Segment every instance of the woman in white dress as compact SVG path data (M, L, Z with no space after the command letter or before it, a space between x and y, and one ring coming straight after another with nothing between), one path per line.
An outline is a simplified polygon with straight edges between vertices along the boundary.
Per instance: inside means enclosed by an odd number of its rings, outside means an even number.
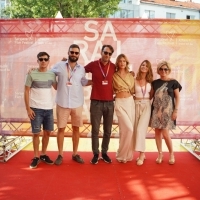
M145 140L148 127L150 118L151 110L150 94L151 88L151 83L153 80L153 74L151 64L148 60L144 60L141 64L138 71L136 78L135 85L135 119L134 140L134 150L138 152L139 152L139 156L136 161L137 161L137 165L143 165L145 157Z

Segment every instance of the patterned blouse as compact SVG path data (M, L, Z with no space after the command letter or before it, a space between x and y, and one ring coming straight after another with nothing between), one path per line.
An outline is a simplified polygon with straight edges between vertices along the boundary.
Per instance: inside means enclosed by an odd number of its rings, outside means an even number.
M182 88L182 87L177 80L173 79L167 81L165 80L157 79L152 82L152 86L154 91L154 97L152 105L152 110L150 122L150 126L153 128L164 129L175 129L176 125L176 120L173 121L171 118L173 111L175 107L174 94L174 90L178 88L180 92Z

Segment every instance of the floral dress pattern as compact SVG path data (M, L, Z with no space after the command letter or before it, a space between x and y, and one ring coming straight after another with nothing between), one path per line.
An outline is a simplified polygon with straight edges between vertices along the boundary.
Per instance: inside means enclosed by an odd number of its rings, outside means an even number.
M174 79L169 80L167 81L159 79L152 82L152 86L154 91L154 97L152 105L152 109L150 123L150 127L154 128L163 129L175 129L176 125L176 120L171 120L172 113L175 107L174 96L174 90L178 88L179 88L179 92L182 88L180 84L179 83L179 82Z

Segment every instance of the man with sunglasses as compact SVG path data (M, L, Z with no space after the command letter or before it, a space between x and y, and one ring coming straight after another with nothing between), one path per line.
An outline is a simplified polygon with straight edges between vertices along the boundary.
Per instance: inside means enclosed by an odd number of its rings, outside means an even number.
M107 154L109 144L110 140L111 131L113 120L114 107L113 96L112 81L113 75L115 71L115 66L110 60L111 57L114 51L113 47L110 45L103 45L101 51L101 59L91 62L85 66L85 71L92 74L92 85L90 111L90 117L92 129L92 145L93 157L91 161L92 164L97 164L99 159L99 130L102 116L103 118L103 138L101 146L101 151L102 159L107 163L111 163L112 161Z
M84 163L84 160L77 154L80 134L79 129L83 124L82 121L82 114L84 99L83 86L87 85L88 81L85 77L85 71L83 67L77 63L80 54L80 50L79 45L73 44L69 47L68 54L68 59L65 61L57 62L51 70L55 73L58 78L58 85L56 97L56 101L57 125L58 126L57 141L59 154L55 162L56 165L60 165L63 160L63 152L64 132L65 128L66 128L69 116L71 116L72 129L73 133L72 135L73 149L72 160L73 160L79 163Z
M39 68L27 74L25 85L24 98L26 108L29 119L30 118L33 136L33 141L34 157L30 165L30 168L36 168L40 161L44 162L51 165L55 163L46 155L47 146L49 141L49 137L54 125L53 114L53 107L54 103L52 91L51 87L53 86L55 90L57 86L56 82L56 78L54 73L48 70L49 58L50 56L45 52L40 52L37 56L37 61L39 65ZM39 138L41 130L41 125L43 125L42 146L42 152L39 158L39 148L40 138Z

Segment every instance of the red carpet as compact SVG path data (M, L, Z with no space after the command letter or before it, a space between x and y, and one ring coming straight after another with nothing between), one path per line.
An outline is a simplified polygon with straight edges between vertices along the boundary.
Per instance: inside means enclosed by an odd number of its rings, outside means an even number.
M65 152L64 157L64 163L60 166L50 166L40 162L37 169L29 169L29 165L34 152L22 151L5 163L0 163L0 199L3 200L58 200L96 200L100 199L113 200L123 200L121 199L133 200L196 200L200 199L200 163L197 159L187 152L176 153L176 164L172 166L167 163L168 159L168 154L164 153L164 162L159 165L155 163L156 153L146 153L147 158L143 166L137 166L135 161L124 164L118 163L115 159L115 153L108 153L113 160L113 164L107 164L100 160L96 166L89 163L92 153L83 152L79 154L85 159L85 164L79 164L72 161L70 152ZM50 158L55 159L57 156L57 152L49 152Z

